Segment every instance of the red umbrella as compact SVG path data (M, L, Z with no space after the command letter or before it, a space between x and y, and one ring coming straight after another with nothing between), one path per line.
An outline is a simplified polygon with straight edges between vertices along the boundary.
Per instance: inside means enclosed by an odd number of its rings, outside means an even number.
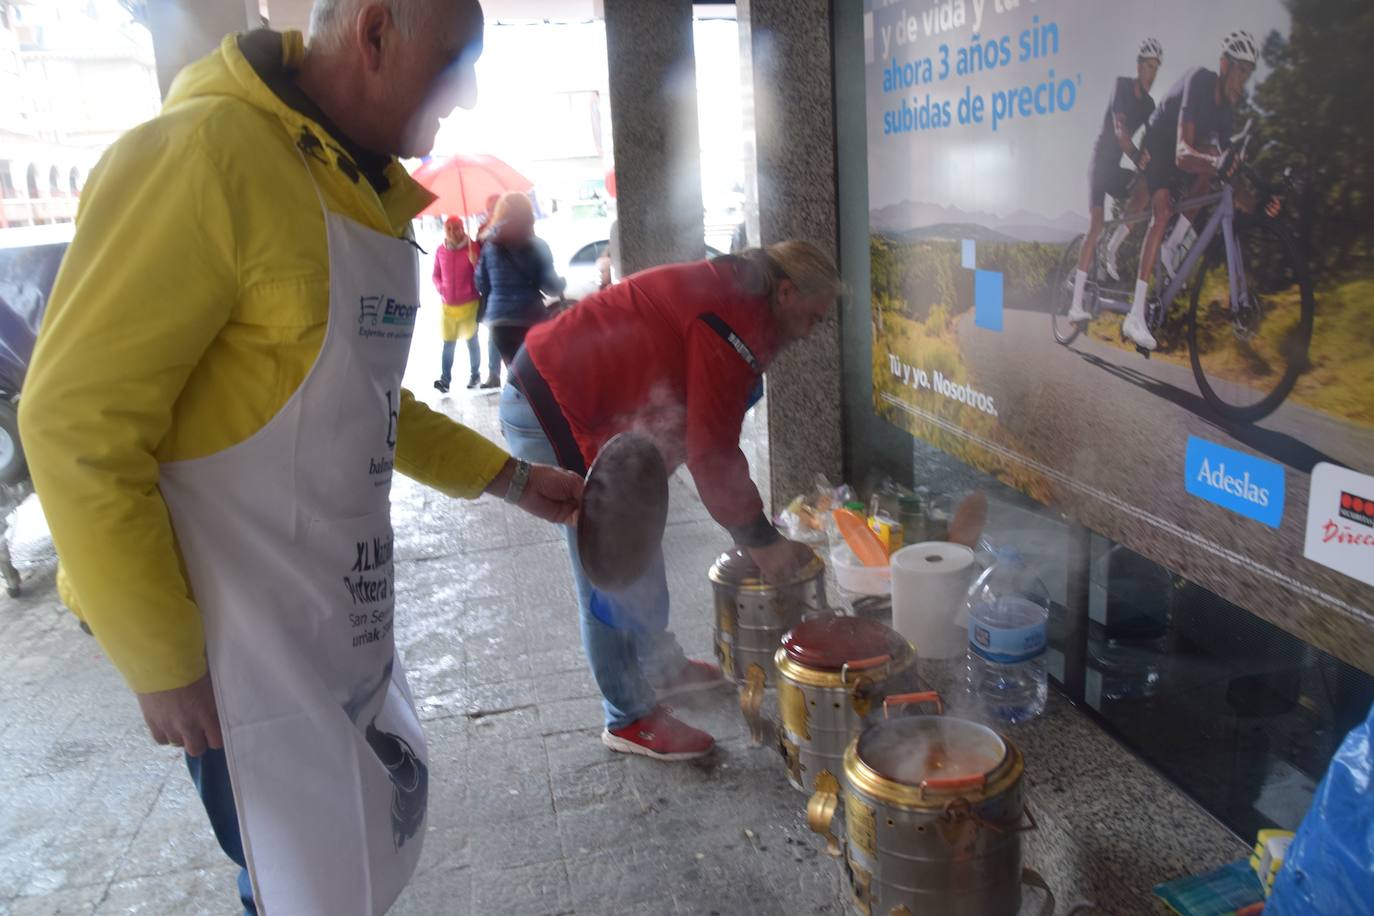
M438 197L421 215L435 215L444 214L467 217L485 212L487 199L492 195L513 191L527 192L534 186L528 179L503 161L493 156L482 154L464 154L430 161L421 165L413 174L413 178Z

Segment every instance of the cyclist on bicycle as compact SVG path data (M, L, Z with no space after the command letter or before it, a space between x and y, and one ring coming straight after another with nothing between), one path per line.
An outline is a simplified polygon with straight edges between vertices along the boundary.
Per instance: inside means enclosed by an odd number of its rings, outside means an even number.
M1067 317L1071 321L1086 321L1092 317L1082 304L1087 275L1104 225L1104 194L1126 202L1125 217L1144 211L1148 198L1143 182L1135 181L1137 173L1119 166L1123 154L1142 169L1150 156L1142 149L1137 149L1133 141L1136 131L1145 124L1156 107L1150 92L1162 63L1162 46L1155 38L1145 38L1139 48L1137 58L1137 74L1134 78L1124 76L1116 79L1100 132L1094 144L1090 177L1089 203L1091 223L1083 244L1074 278L1072 305ZM1113 280L1119 279L1116 263L1117 251L1131 231L1131 224L1123 222L1117 226L1108 242L1104 267Z
M1145 320L1149 281L1164 244L1164 266L1171 272L1176 270L1185 248L1184 240L1197 209L1181 214L1167 243L1162 239L1175 210L1175 199L1199 196L1227 164L1221 146L1229 140L1233 113L1243 98L1245 85L1254 71L1259 49L1250 33L1238 29L1224 36L1218 73L1200 67L1189 70L1174 85L1148 122L1143 145L1150 157L1143 171L1154 211L1143 245L1131 309L1122 326L1123 334L1143 349L1152 350L1158 346Z

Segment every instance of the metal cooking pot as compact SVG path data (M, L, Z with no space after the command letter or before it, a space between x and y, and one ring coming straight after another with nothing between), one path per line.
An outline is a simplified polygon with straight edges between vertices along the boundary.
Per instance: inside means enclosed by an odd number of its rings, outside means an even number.
M845 864L851 885L853 909L865 916L1015 916L1021 908L1021 883L1036 883L1033 875L1022 874L1021 832L1037 827L1022 800L1023 757L1015 744L986 726L953 717L921 715L881 720L851 742L844 753L844 790L834 778L817 780L817 790L807 807L810 827L826 837L833 854L840 846L829 828L843 790L846 829ZM890 697L884 702L884 716L889 706L941 701L933 692Z
M811 793L822 775L842 776L844 749L862 730L875 702L880 705L885 696L910 689L916 658L915 647L893 629L874 620L832 615L811 615L785 635L775 654L779 713L778 743L793 786Z
M756 742L762 741L763 722L759 712L765 687L777 683L773 657L783 635L797 625L806 613L827 608L824 583L824 563L817 555L787 583L777 585L763 582L758 568L744 549L737 547L720 555L709 572L714 594L715 612L714 642L716 656L724 674L741 685L741 707Z

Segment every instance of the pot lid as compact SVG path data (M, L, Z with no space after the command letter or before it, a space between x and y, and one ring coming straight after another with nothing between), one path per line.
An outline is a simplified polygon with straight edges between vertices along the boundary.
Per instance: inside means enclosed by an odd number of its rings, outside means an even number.
M714 563L709 573L711 581L724 585L738 587L769 588L778 583L764 583L761 578L759 569L744 548L736 547L721 554ZM823 573L824 564L818 555L813 557L792 579L783 586L810 580Z
M839 671L847 664L888 655L893 660L904 660L912 651L908 641L889 626L872 619L823 614L805 618L783 638L782 644L789 659L808 668Z
M865 731L859 739L856 750L859 760L888 780L916 787L926 784L931 789L940 789L939 783L967 780L985 776L997 768L1009 752L1006 743L995 731L981 724L953 717L923 715L884 720Z

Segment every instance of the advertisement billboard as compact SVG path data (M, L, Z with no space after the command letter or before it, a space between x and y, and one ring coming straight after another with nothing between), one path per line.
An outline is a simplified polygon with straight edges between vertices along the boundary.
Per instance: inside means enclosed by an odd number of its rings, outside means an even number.
M864 18L875 410L887 420L1236 603L1371 671L1374 652L1367 635L1374 620L1374 481L1374 216L1374 94L1368 77L1368 23L1347 21L1356 8L1337 0L1161 0L1148 4L1083 0L867 0Z

